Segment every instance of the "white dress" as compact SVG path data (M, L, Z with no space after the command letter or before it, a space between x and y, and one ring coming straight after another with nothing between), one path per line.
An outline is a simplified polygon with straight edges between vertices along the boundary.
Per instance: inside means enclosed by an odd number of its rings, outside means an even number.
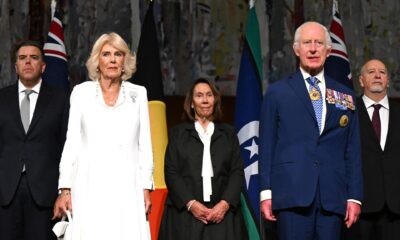
M143 189L153 189L153 161L146 88L123 81L117 102L112 108L104 103L100 86L97 81L89 81L76 86L71 95L71 104L67 136L60 165L59 188L71 188L73 217L72 232L72 240L140 240L150 239L149 225L146 219L143 193Z

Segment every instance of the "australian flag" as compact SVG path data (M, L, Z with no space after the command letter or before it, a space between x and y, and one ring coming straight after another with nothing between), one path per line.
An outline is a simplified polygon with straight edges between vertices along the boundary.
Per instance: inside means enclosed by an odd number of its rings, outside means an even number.
M324 69L326 74L337 81L353 89L352 78L350 68L349 60L346 48L345 41L344 33L340 16L338 8L338 4L336 0L334 0L333 3L332 17L333 17L330 28L330 34L332 42L332 49L330 55L327 59L325 63Z
M42 77L43 81L53 86L64 89L69 89L68 73L67 56L64 41L63 25L62 24L60 12L56 10L53 17L47 39L47 41L44 46L44 59L46 63L46 67Z
M235 115L235 125L241 149L241 153L244 163L244 172L245 176L244 191L241 197L241 201L243 208L246 225L248 231L249 239L260 239L259 229L260 215L259 181L258 178L258 163L259 159L258 150L259 124L259 117L262 98L262 90L261 86L262 72L262 64L259 28L258 22L254 6L251 6L247 19L246 30L243 47L238 80L237 85Z

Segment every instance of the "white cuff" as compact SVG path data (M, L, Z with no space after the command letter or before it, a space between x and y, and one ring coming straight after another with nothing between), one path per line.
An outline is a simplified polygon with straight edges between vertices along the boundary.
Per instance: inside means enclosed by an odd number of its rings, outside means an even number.
M268 189L269 190L264 190L260 192L260 202L263 202L261 201L272 199L272 191Z
M362 205L362 203L360 201L353 199L348 199L347 201L353 202L359 204L361 207Z

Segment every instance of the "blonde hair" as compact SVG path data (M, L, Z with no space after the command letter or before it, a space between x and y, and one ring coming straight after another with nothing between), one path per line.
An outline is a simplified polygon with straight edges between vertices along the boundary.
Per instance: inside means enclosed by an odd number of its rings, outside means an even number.
M124 62L123 71L121 76L122 80L126 80L131 78L132 74L136 71L136 57L130 50L127 44L120 35L114 32L106 33L101 35L96 41L93 46L90 56L86 62L86 66L88 71L89 77L92 80L100 80L100 72L98 71L99 61L99 57L101 50L105 44L109 44L121 51L125 54L125 58Z

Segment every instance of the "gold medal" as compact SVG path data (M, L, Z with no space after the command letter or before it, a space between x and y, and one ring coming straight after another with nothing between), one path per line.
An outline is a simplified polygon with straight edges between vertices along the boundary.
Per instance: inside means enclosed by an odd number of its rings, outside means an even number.
M341 127L346 127L349 121L349 119L347 115L342 115L340 119L339 123Z
M310 97L312 101L316 101L320 99L321 96L319 91L314 87L312 87L311 91L309 93Z

